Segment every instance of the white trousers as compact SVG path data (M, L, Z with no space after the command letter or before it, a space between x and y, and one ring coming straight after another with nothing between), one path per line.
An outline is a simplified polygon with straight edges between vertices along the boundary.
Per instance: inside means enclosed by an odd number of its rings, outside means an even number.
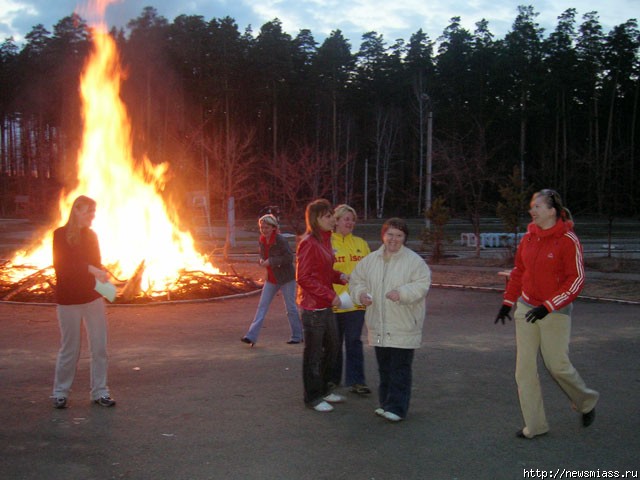
M569 345L571 330L571 319L569 315L552 312L534 323L526 322L525 315L532 308L518 301L515 315L517 351L516 368L516 378L521 409L526 429L525 434L532 436L546 433L549 429L545 414L537 366L537 356L540 351L546 367L553 378L571 401L574 409L581 413L586 413L594 408L599 398L599 393L586 387L585 383L569 359Z
M57 358L53 391L53 397L68 397L75 375L81 347L81 326L84 320L90 352L90 397L92 401L109 394L107 383L107 333L106 310L103 298L99 298L89 303L77 305L57 305L57 314L61 337L61 344Z

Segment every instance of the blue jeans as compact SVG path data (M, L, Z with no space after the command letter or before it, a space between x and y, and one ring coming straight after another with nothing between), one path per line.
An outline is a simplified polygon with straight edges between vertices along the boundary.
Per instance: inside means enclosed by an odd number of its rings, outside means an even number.
M363 344L361 338L365 317L365 310L356 310L351 312L335 313L337 325L338 337L338 353L335 367L332 373L332 382L337 385L340 385L343 367L343 356L342 345L344 341L346 362L345 362L345 385L350 386L357 384L365 384Z
M319 311L302 310L302 321L304 328L305 345L303 356L303 373L304 403L312 407L320 403L329 392L329 382L334 366L338 348L336 323L332 309L328 308Z
M283 285L275 284L267 281L263 286L257 310L254 319L245 336L254 343L257 341L261 328L270 305L278 291L281 289L288 319L290 325L291 335L290 340L299 342L302 341L302 329L295 300L296 290L296 282L293 280Z
M414 356L414 350L386 347L375 347L375 351L377 360L380 379L380 383L378 391L380 407L401 417L405 418L407 414L410 402L412 382L412 364Z

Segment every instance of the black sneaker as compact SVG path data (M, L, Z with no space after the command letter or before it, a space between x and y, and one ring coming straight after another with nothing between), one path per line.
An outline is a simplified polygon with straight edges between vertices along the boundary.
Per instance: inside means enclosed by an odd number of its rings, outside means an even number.
M116 402L116 401L109 396L107 395L108 396L103 396L93 401L97 404L104 407L110 407L115 406Z
M67 398L65 397L58 397L53 399L53 407L57 409L62 409L66 408L67 402Z

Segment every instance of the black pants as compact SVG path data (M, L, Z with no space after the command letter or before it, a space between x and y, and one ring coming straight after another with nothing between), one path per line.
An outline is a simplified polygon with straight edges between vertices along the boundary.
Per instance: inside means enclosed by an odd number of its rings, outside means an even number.
M375 351L377 360L380 379L380 384L378 389L380 406L383 410L391 412L405 419L408 412L411 394L412 382L412 364L414 356L414 350L386 347L375 347Z
M301 315L304 331L303 379L304 391L304 403L312 407L316 406L329 392L329 385L330 377L336 361L338 346L337 328L334 314L331 308L315 311L303 310Z

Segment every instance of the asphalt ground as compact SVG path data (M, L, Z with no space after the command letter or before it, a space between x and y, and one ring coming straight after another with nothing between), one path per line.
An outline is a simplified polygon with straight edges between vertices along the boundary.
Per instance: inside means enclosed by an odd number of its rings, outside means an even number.
M415 353L413 398L407 420L394 424L374 415L376 394L363 398L347 392L348 401L326 414L305 408L302 399L302 345L287 345L288 327L281 298L275 298L257 345L253 349L239 341L251 321L259 297L252 295L209 302L139 306L109 306L109 384L118 406L106 408L90 404L88 392L88 354L85 342L68 409L54 410L49 399L59 336L54 307L0 303L0 384L2 388L0 415L0 479L99 479L324 479L328 480L569 478L586 472L603 478L618 474L640 475L640 428L640 306L579 300L575 307L571 359L589 386L601 392L595 424L585 429L566 398L541 365L541 377L551 433L529 441L514 437L522 424L514 378L515 354L514 324L493 325L501 296L496 292L433 288L429 294L423 347ZM375 391L378 379L373 348L365 347L366 376Z

